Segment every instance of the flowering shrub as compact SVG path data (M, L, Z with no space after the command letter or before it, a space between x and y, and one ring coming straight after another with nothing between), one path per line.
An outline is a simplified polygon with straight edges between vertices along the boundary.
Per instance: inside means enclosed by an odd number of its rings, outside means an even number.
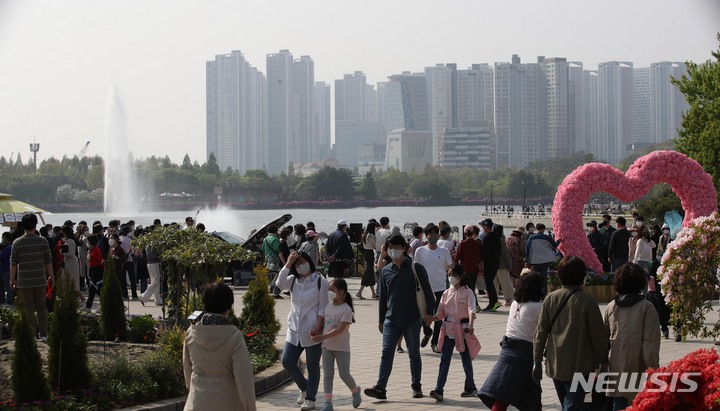
M607 192L625 203L639 198L646 194L655 184L663 182L668 183L679 198L685 213L684 226L689 225L690 221L696 218L709 215L717 210L717 195L712 179L695 160L675 151L656 151L637 159L625 174L608 164L594 163L586 164L576 169L564 179L556 194L553 206L552 221L556 236L561 242L558 249L565 255L574 255L582 258L591 269L598 273L603 272L602 265L597 258L585 236L582 215L583 208L592 194L599 191Z
M716 322L710 330L705 324L705 314L712 310L712 303L707 299L708 291L713 291L718 283L717 270L720 265L720 215L716 212L709 216L695 219L679 233L675 240L669 244L657 273L661 281L662 290L668 304L672 309L671 323L679 322L682 326L683 337L690 335L705 337L720 335L720 322Z
M691 353L678 360L671 362L668 366L647 370L648 375L652 373L667 373L671 375L657 376L669 386L671 386L672 373L701 373L689 378L698 385L698 389L693 392L680 392L680 389L687 388L682 382L678 383L675 390L663 390L659 392L650 392L648 388L655 388L659 387L652 382L650 378L646 381L645 389L636 396L633 403L626 411L661 411L720 410L720 363L718 363L718 355L715 351L702 349Z
M137 343L154 343L157 341L158 327L157 323L150 314L146 314L146 315L134 317L127 321L130 332L131 341Z

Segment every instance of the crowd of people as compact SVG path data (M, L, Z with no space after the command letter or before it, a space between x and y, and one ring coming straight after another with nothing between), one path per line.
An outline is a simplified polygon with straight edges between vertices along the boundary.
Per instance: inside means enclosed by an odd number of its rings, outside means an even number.
M630 229L624 217L617 217L613 228L609 214L600 223L589 221L587 236L601 262L615 273L613 286L618 294L602 314L596 301L581 289L587 274L586 263L576 256L564 256L556 268L563 287L547 295L548 270L560 257L557 243L541 223L515 227L506 237L504 227L487 218L476 225L463 226L463 240L451 239L451 227L444 221L416 228L408 239L385 217L369 220L359 240L365 265L356 298L364 300L363 290L370 288L370 298L378 300L378 331L382 334L377 383L362 391L350 372L350 326L355 322L352 292L343 278L348 264L355 258L346 220L340 220L322 248L313 223L284 227L270 227L262 245L266 267L277 272L271 290L277 299L285 292L290 299L286 338L280 361L300 391L297 403L303 411L316 409L322 365L323 390L321 411L332 411L334 369L351 392L353 407L361 406L362 395L385 401L394 359L405 341L410 365L412 398L423 398L421 349L428 347L441 356L436 380L429 397L443 402L452 353L459 351L465 377L462 397L479 397L490 409L503 411L511 405L522 410L541 410L539 382L544 373L552 379L564 411L579 409L586 394L581 386L570 388L574 373L587 375L599 369L621 372L640 372L658 366L661 335L668 339L668 313L654 275L663 253L671 241L669 230L635 215ZM0 254L3 304L12 304L14 292L22 294L26 310L37 317L37 334L43 340L47 335L46 289L57 276L69 275L85 310L90 308L101 285L103 263L113 257L124 297L162 305L162 283L158 255L151 249L133 250L130 240L144 231L132 221L87 224L68 221L61 227L37 227L36 215L26 214L15 232L3 233ZM238 409L255 409L247 391L249 362L243 337L230 327L211 328L204 325L228 325L227 312L233 304L232 290L221 282L204 287L203 302L206 315L189 333L185 345L186 381L190 390L189 409L200 408L224 398L205 390L222 379L232 380L232 400L244 406ZM498 361L480 388L475 383L472 362L481 348L475 333L478 313L495 311L504 304L510 311ZM608 392L616 410L624 409L633 398L633 392ZM320 274L316 268L325 260L330 264L330 279ZM304 352L307 377L298 365ZM192 218L188 217L185 227L199 229ZM488 305L481 307L479 301L484 295Z
M441 354L436 383L429 396L442 402L452 353L458 350L466 378L461 397L478 397L492 410L505 410L511 405L522 410L541 410L540 381L544 373L552 379L563 410L579 410L587 392L571 389L573 374L587 375L600 369L616 372L639 372L658 365L661 334L668 338L666 311L655 277L658 262L671 239L665 227L654 241L642 217L636 215L629 231L623 216L616 219L617 227L611 227L609 215L602 223L588 222L588 239L592 244L598 234L613 247L611 255L597 255L614 270L615 297L603 314L594 298L582 290L588 271L584 261L574 256L561 257L557 249L558 244L542 223L515 227L507 237L504 228L489 219L463 227L464 238L459 242L450 238L450 226L444 221L414 228L409 239L390 228L388 217L369 220L360 240L365 268L356 298L362 298L366 287L378 301L378 330L382 336L377 383L363 391L365 396L380 400L388 399L387 386L396 352L404 352L400 345L404 339L410 364L410 386L413 398L423 398L421 349L429 345L432 352ZM318 397L321 358L325 393L322 411L332 410L332 382L335 364L343 381L351 391L354 406L361 404L360 389L351 375L348 328L354 322L352 298L342 277L343 267L333 268L330 282L313 271L316 266L308 253L289 251L276 283L278 289L290 291L291 301L286 342L282 362L301 392L296 400L301 410L313 410ZM474 379L472 362L481 347L475 334L476 314L501 308L500 295L510 310L499 360L479 390ZM326 244L328 260L339 262L351 258L343 253L351 248L346 220L338 220L334 243ZM615 390L607 393L616 410L625 409L635 393ZM556 270L563 288L547 295L548 268L561 258ZM296 367L303 351L308 371L307 378ZM480 308L480 296L487 297L488 305Z

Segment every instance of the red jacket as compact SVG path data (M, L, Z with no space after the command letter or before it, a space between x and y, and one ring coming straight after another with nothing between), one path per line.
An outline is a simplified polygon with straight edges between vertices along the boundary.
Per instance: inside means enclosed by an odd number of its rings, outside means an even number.
M465 273L477 273L479 270L479 266L483 260L483 251L481 242L471 238L467 238L461 241L458 247L454 260L455 263L460 262Z

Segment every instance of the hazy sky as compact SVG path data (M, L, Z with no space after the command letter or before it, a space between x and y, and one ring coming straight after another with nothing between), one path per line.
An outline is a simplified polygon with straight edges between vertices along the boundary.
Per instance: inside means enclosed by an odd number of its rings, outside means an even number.
M265 55L287 48L297 57L308 54L314 59L316 81L332 81L356 70L363 70L372 84L404 70L418 71L438 63L456 62L461 69L473 64L509 61L512 54L519 54L525 62L534 62L539 55L582 61L588 69L597 69L597 62L613 60L630 61L643 68L656 61L705 61L718 46L715 34L720 31L720 0L620 0L584 1L572 0L374 1L266 1L220 0L204 1L168 0L162 1L70 0L66 1L0 0L0 156L20 151L25 162L30 156L28 145L35 137L42 147L37 159L77 155L87 140L92 141L87 154L104 154L106 100L113 83L117 87L127 115L128 143L136 157L168 154L176 163L186 154L202 163L205 159L205 62L233 50L241 50L250 63L265 73Z

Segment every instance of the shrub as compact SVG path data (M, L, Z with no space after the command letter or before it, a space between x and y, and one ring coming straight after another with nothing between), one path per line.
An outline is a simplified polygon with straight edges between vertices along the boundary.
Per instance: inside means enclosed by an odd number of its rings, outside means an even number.
M113 340L122 336L125 332L126 325L125 308L119 281L116 274L114 259L109 257L103 278L103 286L100 293L101 309L100 322L105 340Z
M145 315L132 318L128 321L128 326L130 333L131 342L142 343L152 343L156 342L157 336L157 324L150 314Z
M89 387L91 378L87 363L87 341L80 329L80 320L78 312L78 304L72 281L67 274L59 282L57 290L57 298L54 305L53 320L51 324L48 339L49 346L48 363L48 373L50 384L59 392L66 391L77 392L82 389Z
M100 322L100 318L98 314L93 313L81 312L80 315L80 329L82 334L85 335L88 340L92 341L96 341L103 340L103 336Z
M244 335L254 332L258 330L262 330L272 336L272 346L277 335L280 329L280 324L275 315L275 301L268 291L269 287L268 279L266 275L256 275L254 279L248 284L248 289L243 298L243 308L240 317L240 328ZM260 266L254 268L260 272Z
M50 398L50 390L42 370L42 363L35 339L35 333L24 307L23 299L19 296L15 300L19 313L19 320L14 324L13 333L15 339L14 352L12 359L12 374L11 379L15 402L18 403L47 400Z
M162 353L167 356L172 358L179 363L182 364L183 358L183 347L186 334L185 330L177 326L167 327L160 330L158 340L158 344Z
M0 339L8 339L12 338L12 332L14 325L19 319L19 314L18 310L5 307L0 307Z
M182 372L182 363L178 362L161 352L157 352L144 355L136 360L132 361L123 356L110 356L97 361L92 364L93 375L101 390L106 392L111 402L120 407L124 407L156 400L178 396L186 393Z
M185 319L189 316L195 311L199 311L203 310L202 299L202 291L198 289L195 292L191 291L187 291L182 295L180 305L180 319Z

